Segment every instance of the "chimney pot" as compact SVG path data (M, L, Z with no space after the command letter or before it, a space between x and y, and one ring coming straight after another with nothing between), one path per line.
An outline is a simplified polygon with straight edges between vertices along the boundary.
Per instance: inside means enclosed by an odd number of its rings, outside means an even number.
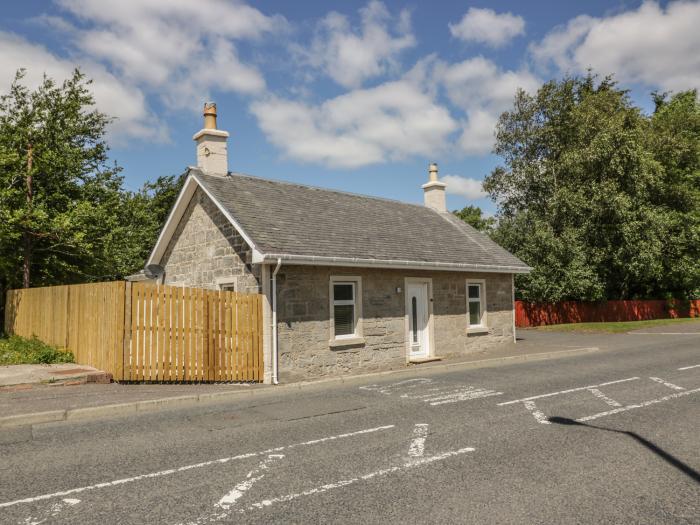
M205 102L203 114L204 118L204 129L217 129L217 125L216 120L217 116L216 103L212 102Z
M424 203L426 207L432 208L439 212L447 212L445 190L446 184L438 180L438 168L437 163L434 162L429 164L429 182L421 186L423 187L424 193Z

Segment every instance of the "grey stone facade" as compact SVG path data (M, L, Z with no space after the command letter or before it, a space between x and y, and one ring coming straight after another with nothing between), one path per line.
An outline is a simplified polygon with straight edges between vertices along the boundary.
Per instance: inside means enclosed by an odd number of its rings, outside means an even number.
M512 279L510 274L445 272L305 266L283 266L278 275L278 332L280 380L284 382L333 375L358 373L404 367L407 361L405 313L405 277L427 277L432 279L434 356L462 355L513 341ZM342 276L360 276L362 280L362 333L364 341L347 346L331 346L331 337L329 283L332 276ZM466 279L485 279L488 333L467 332Z
M250 248L230 222L201 189L197 189L190 202L163 256L161 264L165 269L165 284L171 284L203 288L218 289L219 283L236 281L236 291L243 293L260 293L260 268L250 264Z
M283 265L277 277L278 309L279 378L282 383L333 375L350 374L404 367L407 361L405 307L406 277L430 278L432 282L433 355L440 356L462 355L513 341L512 275L504 273L474 273ZM261 265L251 265L251 249L224 215L201 189L197 189L178 225L161 261L165 269L165 284L217 289L222 282L236 280L236 289L243 293L262 293ZM362 340L346 346L331 345L330 276L359 276L362 280ZM488 333L467 333L466 279L485 279Z

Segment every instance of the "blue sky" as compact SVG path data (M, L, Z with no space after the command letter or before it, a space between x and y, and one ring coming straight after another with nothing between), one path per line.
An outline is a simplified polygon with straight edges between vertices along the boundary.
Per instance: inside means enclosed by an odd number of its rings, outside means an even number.
M490 154L496 117L509 106L518 87L534 92L543 81L592 68L600 74L614 73L638 103L649 109L649 93L654 90L677 91L700 85L700 2L587 1L395 2L260 1L253 3L212 0L121 0L113 3L100 0L26 0L4 4L0 25L0 86L5 91L18 67L28 68L27 83L36 84L44 72L57 79L65 78L76 65L92 78L99 109L118 118L108 133L113 157L124 169L126 184L131 190L158 176L180 173L195 161L192 135L201 128L201 111L204 100L217 101L220 127L229 131L229 168L233 171L421 203L420 185L427 179L427 163L436 161L448 186L448 205L452 210L473 202L492 214L496 208L482 193L479 182L499 161Z

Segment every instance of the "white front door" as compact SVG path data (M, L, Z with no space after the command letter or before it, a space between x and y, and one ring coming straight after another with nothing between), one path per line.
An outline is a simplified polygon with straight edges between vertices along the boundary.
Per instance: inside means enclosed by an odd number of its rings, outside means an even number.
M407 309L409 333L409 358L414 359L427 358L430 354L430 341L428 323L429 318L428 307L428 284L423 282L419 283L411 283L407 285L406 291L407 295L406 305Z

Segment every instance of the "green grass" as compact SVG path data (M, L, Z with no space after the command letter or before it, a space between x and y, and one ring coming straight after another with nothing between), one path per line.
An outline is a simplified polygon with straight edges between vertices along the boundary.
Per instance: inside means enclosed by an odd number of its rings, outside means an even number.
M700 323L700 318L681 318L677 319L662 319L638 321L618 322L594 322L552 325L537 327L536 330L551 331L574 332L595 332L618 333L624 333L633 330L673 324L690 323Z
M44 343L35 337L28 339L17 336L10 336L8 337L0 337L0 365L70 363L74 362L74 357L72 353Z

